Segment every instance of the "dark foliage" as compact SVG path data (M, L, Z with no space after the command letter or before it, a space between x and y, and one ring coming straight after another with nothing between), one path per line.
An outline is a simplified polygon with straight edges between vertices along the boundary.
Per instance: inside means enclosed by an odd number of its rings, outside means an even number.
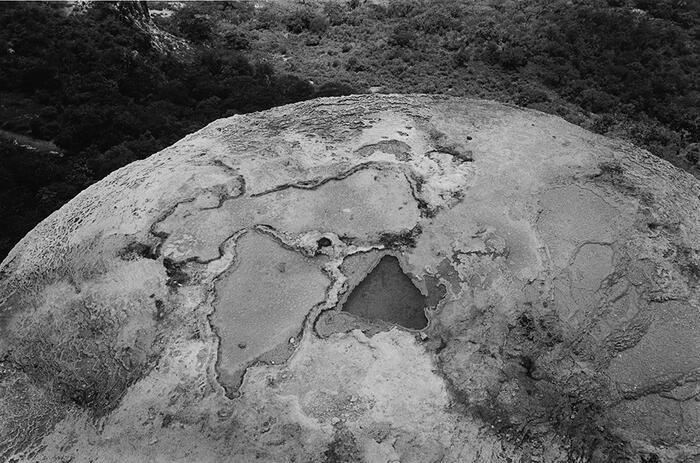
M310 9L304 8L299 8L288 15L284 20L285 25L290 32L297 34L307 31L319 34L324 32L328 28L329 22L327 17Z
M58 157L28 151L7 141L0 139L0 209L0 220L2 224L0 236L0 250L5 254L23 235L43 218L80 191L80 185L68 183L70 165Z

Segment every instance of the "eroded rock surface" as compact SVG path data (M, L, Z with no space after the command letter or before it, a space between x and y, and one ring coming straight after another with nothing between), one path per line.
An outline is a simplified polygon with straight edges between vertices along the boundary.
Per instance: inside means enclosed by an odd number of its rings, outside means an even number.
M30 232L0 266L0 461L139 462L143 461L374 462L693 462L700 458L700 242L700 185L690 176L636 148L592 134L549 115L488 102L428 96L375 95L322 99L214 122L163 151L117 171L85 191Z

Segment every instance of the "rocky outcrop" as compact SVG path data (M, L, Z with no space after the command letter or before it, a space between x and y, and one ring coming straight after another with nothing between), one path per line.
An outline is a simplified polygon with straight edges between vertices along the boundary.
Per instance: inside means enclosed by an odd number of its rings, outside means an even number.
M126 166L86 190L27 235L0 266L0 456L29 461L222 461L504 462L509 461L692 461L700 455L700 315L699 295L700 185L693 177L630 145L600 137L551 116L491 102L433 96L365 95L312 101L218 121L145 160Z
M152 19L147 1L94 2L90 0L72 3L66 6L67 11L72 14L83 14L90 8L103 8L119 16L147 35L153 48L163 54L167 54L182 59L190 59L192 51L192 46L187 40L176 36L158 27Z
M126 17L136 21L141 21L150 22L151 20L147 1L119 1L114 3L119 12Z

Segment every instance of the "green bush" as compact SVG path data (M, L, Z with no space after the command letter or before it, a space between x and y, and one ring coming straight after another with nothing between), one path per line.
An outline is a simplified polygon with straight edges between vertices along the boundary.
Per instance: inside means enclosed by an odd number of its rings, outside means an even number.
M288 31L297 34L307 31L318 34L325 32L328 29L329 21L326 16L306 8L298 8L285 17L284 23Z
M532 104L541 103L549 101L549 98L546 92L541 89L534 87L526 87L519 90L516 100L516 104L523 106L527 106Z
M323 14L328 20L329 25L334 26L338 26L345 23L347 19L347 11L346 7L341 3L337 2L329 2L324 4L323 9Z
M236 30L227 32L224 36L224 40L228 49L239 51L246 50L250 49L250 41L245 33Z
M320 14L313 14L309 21L308 30L311 32L319 34L325 32L329 26L329 22L328 18Z
M580 105L584 108L594 112L606 112L614 110L618 102L616 98L606 92L591 88L582 89L580 96Z
M497 51L497 61L503 68L511 70L524 66L527 62L527 53L524 47L516 45L506 45Z
M213 36L213 29L210 20L199 15L194 12L190 11L185 7L177 12L177 18L176 22L178 30L182 36L191 41L196 43L200 43L210 41Z
M389 40L390 44L401 47L409 47L413 45L417 39L417 35L415 30L411 26L407 25L398 25L392 32Z

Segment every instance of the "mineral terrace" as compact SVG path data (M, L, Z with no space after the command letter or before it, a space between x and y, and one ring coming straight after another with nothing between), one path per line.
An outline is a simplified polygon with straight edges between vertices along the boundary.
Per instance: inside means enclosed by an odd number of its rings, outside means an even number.
M364 95L317 100L217 121L147 159L122 168L91 187L28 233L0 266L0 461L75 462L585 462L696 462L700 457L700 184L689 175L637 148L589 133L558 118L492 102L417 95Z

